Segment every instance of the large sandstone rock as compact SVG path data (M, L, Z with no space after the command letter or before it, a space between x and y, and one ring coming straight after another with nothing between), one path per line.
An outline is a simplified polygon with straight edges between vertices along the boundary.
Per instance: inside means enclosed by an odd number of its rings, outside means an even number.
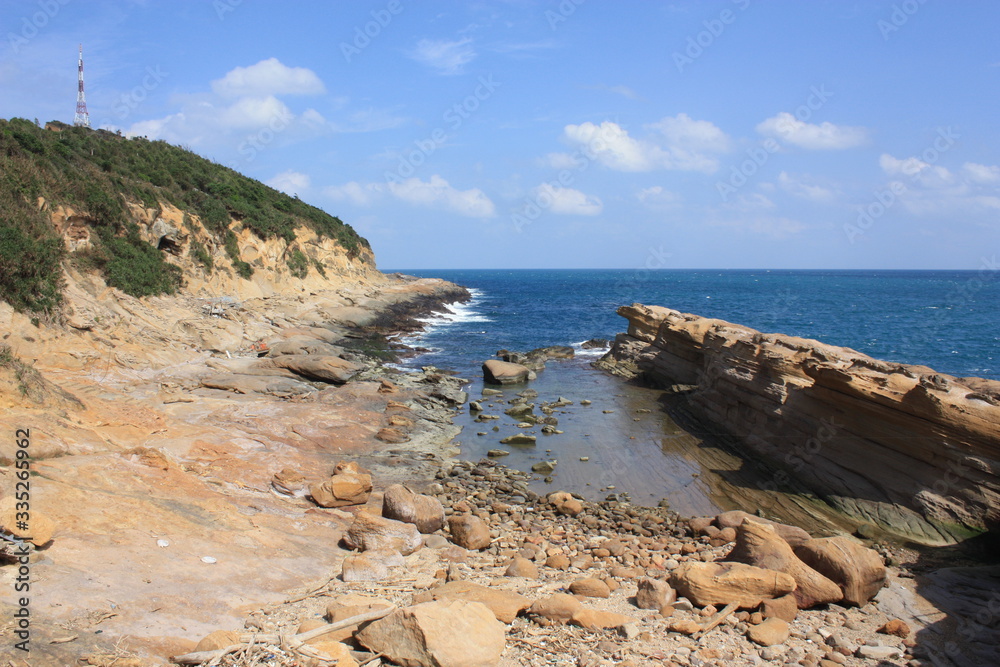
M690 385L685 404L695 417L741 437L748 456L776 463L780 470L773 478L777 485L793 482L809 489L844 512L864 520L877 517L880 529L932 545L961 541L970 529L995 530L1000 512L1000 476L991 461L1000 460L1000 381L950 377L925 367L883 362L849 349L779 334L766 334L736 324L634 303L617 311L629 321L628 333L619 335L612 350L599 363L607 369L662 385Z
M488 360L481 366L484 374L484 382L491 384L513 384L526 382L529 378L530 370L526 367L519 364L511 363L498 360Z
M414 524L421 533L432 533L443 528L445 516L442 504L436 497L415 493L401 484L393 484L386 489L383 496L382 513L383 517Z
M311 336L297 335L281 340L273 341L268 344L268 357L274 357L292 355L306 355L338 357L344 353L344 349Z
M368 501L373 487L370 474L343 473L333 475L330 479L324 482L310 486L310 494L316 503L322 507L328 508L364 504Z
M395 612L370 624L354 635L358 642L369 649L382 654L394 663L406 667L496 667L505 647L505 627L484 604L459 600L443 601L424 602Z
M343 620L381 609L385 609L393 605L382 598L352 593L335 598L333 602L327 606L325 616L329 623L336 623ZM359 629L360 625L352 625L320 637L334 641L344 641L350 639ZM299 632L305 632L315 627L304 628L300 627Z
M421 548L422 544L422 537L415 525L372 515L364 511L360 511L343 537L343 541L348 548L362 551L388 549L394 549L404 556L412 553Z
M381 581L387 579L389 574L388 566L382 561L364 554L353 554L346 557L342 565L341 579L345 582L374 581Z
M339 384L343 384L351 380L362 369L361 365L333 356L297 355L282 355L269 360L275 367L287 369L306 378Z
M795 548L795 555L811 567L836 583L841 589L844 603L852 605L863 606L875 596L884 585L886 578L886 569L880 554L846 537L839 536L826 538L813 539Z
M448 522L452 540L457 545L470 550L481 550L490 546L491 538L488 525L479 517L471 515L452 515Z
M773 527L747 519L737 530L736 544L726 558L728 560L786 573L796 581L796 587L793 593L801 610L818 605L842 600L843 595L838 585L801 561L795 554L787 542L779 536Z
M738 604L742 609L757 608L763 600L779 597L792 592L796 585L795 580L788 574L736 562L709 562L687 561L671 572L669 582L679 595L685 597L698 606Z
M563 593L557 593L535 601L528 609L528 614L551 623L565 624L571 621L574 615L584 607L574 596Z
M531 600L519 594L510 591L482 586L471 582L458 580L446 583L415 596L413 602L417 603L435 600L461 600L481 603L490 609L499 621L508 624L512 623L519 613L531 606Z
M243 394L259 393L284 398L314 393L319 390L304 381L288 378L236 374L228 373L208 376L200 379L200 384L205 387L221 389Z
M719 529L737 529L747 520L771 526L779 536L785 540L790 546L794 547L811 539L810 534L802 528L769 520L740 510L732 510L716 516L715 521Z

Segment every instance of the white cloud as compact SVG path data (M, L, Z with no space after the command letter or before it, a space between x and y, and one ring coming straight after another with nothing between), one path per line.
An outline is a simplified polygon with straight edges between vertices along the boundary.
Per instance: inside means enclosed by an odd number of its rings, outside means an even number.
M1000 166L992 165L985 165L968 162L963 165L963 170L967 178L975 183L986 184L1000 183Z
M800 121L789 112L781 112L775 116L767 119L756 126L757 133L767 136L771 136L801 148L813 150L839 150L855 147L866 143L868 136L867 129L860 127L838 126L827 121L817 125Z
M656 133L648 139L637 139L630 136L628 132L616 123L607 120L599 125L589 122L578 125L567 125L564 129L565 138L578 147L578 153L587 159L593 159L613 170L635 172L663 169L712 173L718 169L718 161L708 154L722 152L728 148L729 140L721 130L708 121L696 121L682 113L675 117L668 117L649 126ZM563 156L562 160L577 159L572 156Z
M220 110L220 122L229 128L238 129L259 128L273 123L280 124L288 124L295 116L285 104L273 96L268 96L263 98L247 97L239 99L229 107Z
M681 197L676 193L666 190L661 186L653 186L640 190L636 195L637 199L643 204L650 208L656 209L676 206L681 203Z
M409 53L410 57L419 62L434 69L439 73L445 75L453 75L461 73L464 66L473 60L476 55L471 38L467 37L456 41L422 39L417 44L414 50Z
M787 172L782 171L778 177L778 183L783 190L790 193L795 196L817 202L829 202L833 200L834 196L834 192L827 188L821 186L805 183L802 179L790 176Z
M483 218L495 216L495 206L486 194L478 188L459 190L450 185L444 178L435 174L427 182L415 177L400 181L394 181L387 183L363 183L352 181L340 186L329 186L323 190L325 195L337 201L348 201L358 206L368 206L387 195L407 203L450 211L466 217Z
M534 190L534 201L555 214L592 216L599 215L603 209L603 204L599 198L587 195L579 190L543 183Z
M288 170L277 175L265 183L271 187L293 196L305 193L308 189L311 183L310 177L306 174L292 170Z
M325 92L325 87L317 75L310 69L299 67L289 67L283 64L277 58L273 57L248 67L237 67L230 71L222 78L211 82L212 90L220 96L229 98L245 96L263 96L283 94L320 94Z
M495 216L495 206L485 193L479 189L459 190L453 187L442 177L435 174L427 182L414 177L398 182L391 182L388 186L389 192L398 199L415 204L445 209L467 217L485 218Z
M930 164L916 157L900 159L885 153L880 156L879 164L885 174L892 177L898 177L905 176L926 187L938 188L948 186L954 183L955 179L952 173L945 167Z

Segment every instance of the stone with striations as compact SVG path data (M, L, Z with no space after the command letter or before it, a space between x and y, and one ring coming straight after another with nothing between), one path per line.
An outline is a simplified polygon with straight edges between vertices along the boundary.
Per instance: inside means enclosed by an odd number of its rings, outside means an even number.
M401 484L393 484L386 489L383 496L382 513L383 517L414 524L420 532L425 534L434 532L443 528L445 516L442 504L436 497L416 493Z
M811 567L833 581L841 588L844 603L859 606L863 606L875 596L884 585L886 578L886 569L880 554L847 537L838 536L826 538L812 539L795 548L796 556Z
M363 504L367 502L373 487L370 475L348 472L333 475L330 479L321 483L311 485L309 489L310 494L315 502L322 507L330 508Z
M679 565L670 575L669 582L679 595L685 597L697 606L737 604L741 608L749 609L758 607L763 600L779 597L792 592L796 586L795 580L788 574L741 563L729 562L710 562L688 561Z
M364 511L359 511L351 525L343 537L343 541L348 548L362 551L386 549L394 549L404 556L412 553L421 548L422 544L422 537L415 525L376 516Z

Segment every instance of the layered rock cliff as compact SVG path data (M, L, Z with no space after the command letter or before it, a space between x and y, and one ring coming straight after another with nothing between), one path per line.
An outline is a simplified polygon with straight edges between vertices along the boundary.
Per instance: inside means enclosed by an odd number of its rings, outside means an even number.
M659 307L633 304L617 311L630 322L627 333L618 336L610 352L598 363L607 370L671 388L682 397L685 412L736 439L747 457L763 457L776 467L774 482L777 487L793 479L848 514L893 534L929 544L948 544L1000 526L1000 382L942 375L926 367L883 362L846 348L779 334L765 334L743 326Z

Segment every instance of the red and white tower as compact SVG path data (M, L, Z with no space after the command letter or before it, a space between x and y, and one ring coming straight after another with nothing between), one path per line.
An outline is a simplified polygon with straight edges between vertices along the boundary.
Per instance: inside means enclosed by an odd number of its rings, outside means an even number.
M78 75L78 92L76 110L74 121L75 126L90 128L90 121L85 98L84 87L84 76L82 50L82 43L79 48Z

